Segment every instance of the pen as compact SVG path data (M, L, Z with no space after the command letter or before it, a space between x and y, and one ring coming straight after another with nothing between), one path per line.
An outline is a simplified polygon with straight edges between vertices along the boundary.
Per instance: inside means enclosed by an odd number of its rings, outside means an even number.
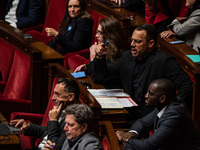
M53 148L56 146L52 145L50 146Z
M109 41L106 41L103 46L103 47L107 45Z

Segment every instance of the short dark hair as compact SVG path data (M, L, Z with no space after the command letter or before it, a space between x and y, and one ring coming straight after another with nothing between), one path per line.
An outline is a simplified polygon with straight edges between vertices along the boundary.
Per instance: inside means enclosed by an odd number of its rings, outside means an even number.
M157 89L159 89L160 93L166 95L169 101L170 100L174 100L176 96L176 89L174 85L171 81L167 79L161 78L162 79L157 79L152 82L151 84L155 84L157 85Z
M79 97L80 91L78 83L74 80L70 78L59 78L57 82L57 84L60 84L61 83L65 85L64 90L66 91L64 92L70 93L74 93L75 95L75 99L78 100L79 100Z
M156 45L157 40L157 35L158 37L156 29L153 25L147 24L141 24L143 25L139 25L135 30L142 31L140 30L144 30L146 32L147 36L147 41L152 40L152 38L155 42Z
M93 114L94 116L93 112L89 106L85 104L74 104L67 106L67 108L65 109L65 113L66 115L71 114L69 115L74 115L75 119L76 122L81 125L85 123L87 123L88 127L88 129L91 129L92 119L93 121Z

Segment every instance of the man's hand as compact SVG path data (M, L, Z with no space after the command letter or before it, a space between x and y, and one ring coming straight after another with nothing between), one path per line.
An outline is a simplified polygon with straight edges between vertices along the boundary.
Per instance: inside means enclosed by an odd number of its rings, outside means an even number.
M56 146L55 148L56 144L51 142L49 139L46 144L44 146L42 150L55 150L56 148Z
M161 38L167 38L171 36L174 36L175 34L173 31L169 30L165 31L164 31L160 33Z
M126 142L131 138L136 138L137 136L138 135L134 132L130 132L120 131L116 131L116 133L118 140L124 144L126 143L124 142Z
M60 103L59 107L57 109L57 106L54 106L52 110L49 111L49 117L50 121L58 121L58 119L60 115L60 113L62 109L63 103Z
M29 124L27 122L26 123L24 119L18 119L10 121L10 124L11 126L20 127L21 130L25 130L29 128Z

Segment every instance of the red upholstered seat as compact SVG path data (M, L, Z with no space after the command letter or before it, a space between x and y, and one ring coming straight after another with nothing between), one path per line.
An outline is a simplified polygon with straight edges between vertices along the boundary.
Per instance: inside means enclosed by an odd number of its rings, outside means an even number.
M2 71L4 86L3 84L2 92L0 95L0 109L3 114L5 118L9 120L10 114L11 112L16 111L30 112L30 105L29 96L30 76L30 57L29 57L20 51L8 44L8 43L1 41L0 48L0 67L1 73Z
M104 150L111 150L109 149L108 138L106 137L104 137L102 141L102 145Z
M14 58L12 64L12 65L8 79L4 90L3 95L8 98L24 99L28 99L29 98L29 94L30 76L30 57L29 57L20 51L19 50L15 50Z
M5 40L0 39L0 69L2 73L3 79L3 81L0 81L0 93L3 93L5 85L6 81L7 82L9 75L13 60L15 51L15 48L11 45L4 41Z
M57 78L55 78L54 81L52 88L51 95L49 100L48 105L46 109L45 114L39 114L27 113L17 112L13 112L10 116L10 118L11 120L16 119L24 119L29 122L40 125L45 126L46 126L49 120L48 113L50 112L48 111L52 109L55 103L54 102L51 98L53 95L53 90L57 82ZM20 135L19 136L22 149L22 150L29 149L27 148L32 149L36 146L37 146L40 140L40 138L34 138L29 136L25 136L22 134Z

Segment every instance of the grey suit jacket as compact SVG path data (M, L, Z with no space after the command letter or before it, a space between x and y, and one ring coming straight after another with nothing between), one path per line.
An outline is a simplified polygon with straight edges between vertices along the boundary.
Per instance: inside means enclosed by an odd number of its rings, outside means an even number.
M186 107L183 103L177 102L171 102L167 107L161 117L158 121L156 128L156 131L150 136L146 139L145 140L131 139L125 144L125 150L158 150L156 149L165 150L200 150L200 133L196 125L192 119ZM141 135L144 131L148 130L150 131L154 129L155 129L155 120L159 111L156 108L155 110L146 116L138 120L132 125L131 130L134 130L138 132L138 135Z
M184 39L186 42L186 44L192 47L193 47L197 52L199 47L200 49L200 9L197 9L191 14L185 22L181 24L178 20L174 20L168 27L170 29L174 31L177 36L184 37Z
M67 138L65 141L63 145L62 150L101 150L103 149L101 144L99 140L94 133L90 132L87 132L84 134L79 138L75 140L77 141L71 146L73 147L68 146L71 144L69 144L69 140Z

